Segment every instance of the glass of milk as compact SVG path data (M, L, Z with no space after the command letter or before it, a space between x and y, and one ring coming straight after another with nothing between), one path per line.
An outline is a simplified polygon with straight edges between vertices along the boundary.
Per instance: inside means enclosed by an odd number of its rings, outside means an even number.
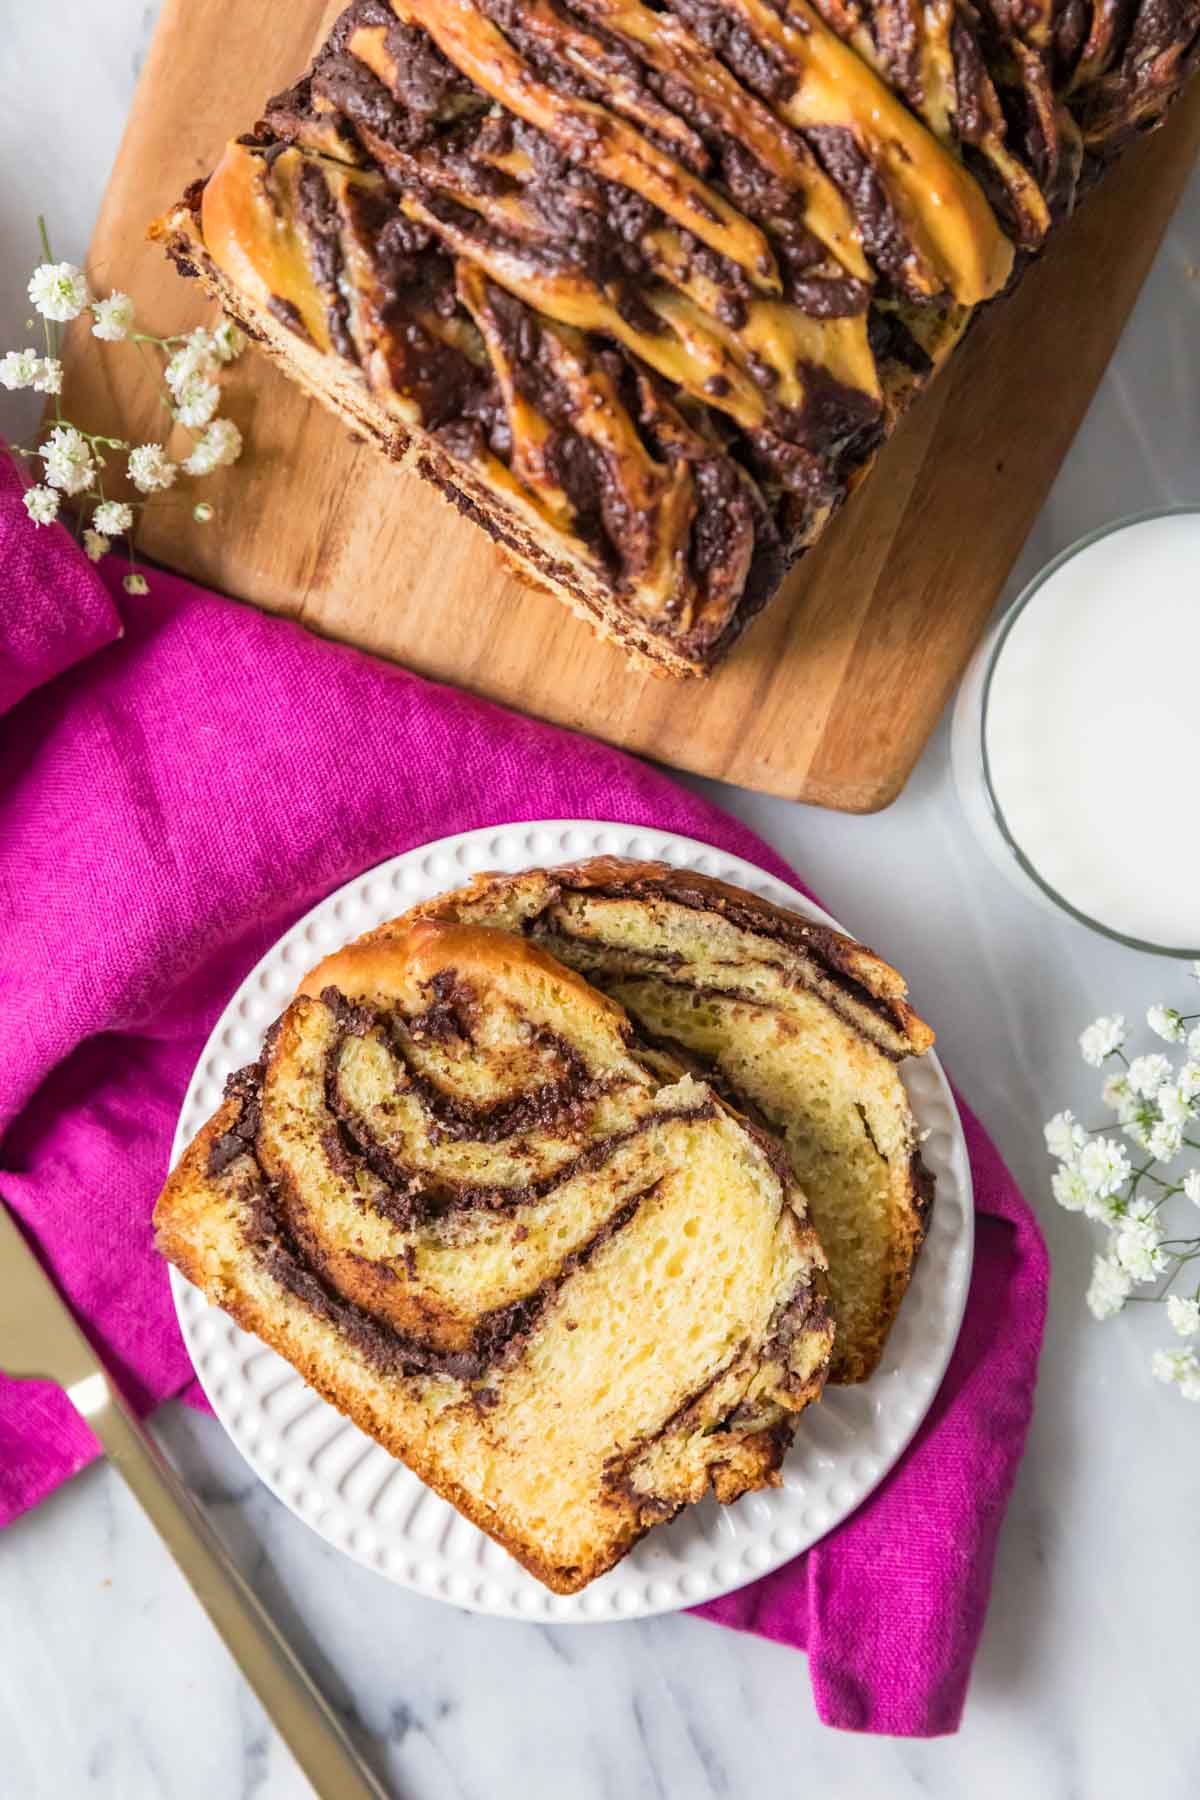
M1089 535L1057 557L1031 582L983 643L964 677L951 726L954 776L965 811L984 847L1000 869L1035 900L1131 946L1163 954L1200 958L1200 507L1179 507L1122 520Z

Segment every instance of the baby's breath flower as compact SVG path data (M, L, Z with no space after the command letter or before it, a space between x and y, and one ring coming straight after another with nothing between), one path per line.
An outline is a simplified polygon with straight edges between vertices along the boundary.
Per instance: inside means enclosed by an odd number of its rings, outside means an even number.
M1189 1103L1200 1097L1200 1060L1190 1059L1180 1067L1177 1078L1178 1090Z
M83 532L83 546L88 559L95 562L108 552L111 546L108 538L90 527Z
M63 322L75 319L88 303L89 295L86 278L81 268L66 262L41 264L34 272L28 284L28 295L38 313L50 321Z
M1106 1106L1120 1115L1129 1102L1130 1096L1128 1081L1124 1074L1116 1074L1106 1078L1102 1091L1103 1100Z
M56 358L46 357L38 359L38 365L31 385L36 392L54 395L61 394L63 375L63 363Z
M112 501L104 501L94 509L92 524L97 532L110 538L122 536L131 529L133 522L133 510L128 504Z
M1183 1181L1182 1188L1186 1197L1200 1208L1200 1169L1188 1171Z
M164 379L176 395L190 383L197 380L206 381L216 375L221 360L211 335L202 328L197 328L187 338L181 348L172 355L164 371Z
M1126 1074L1130 1089L1136 1094L1151 1098L1162 1085L1170 1079L1172 1072L1171 1064L1166 1057L1160 1054L1149 1054L1134 1058Z
M236 425L228 419L216 418L209 425L183 464L184 471L193 476L205 476L219 467L231 464L240 456L242 448L242 436Z
M1156 1378L1165 1383L1178 1386L1182 1395L1189 1400L1200 1400L1200 1364L1194 1351L1188 1349L1156 1351L1152 1360L1152 1371Z
M199 377L194 377L176 389L177 403L174 414L177 421L192 430L198 430L208 425L214 416L220 401L220 389L216 384Z
M0 360L0 385L11 391L32 387L40 368L41 360L36 351L31 348L21 351L8 351Z
M1079 1174L1090 1194L1102 1199L1117 1193L1130 1177L1133 1168L1125 1150L1114 1138L1096 1137L1087 1142L1079 1154L1077 1167Z
M1108 1257L1098 1255L1094 1257L1092 1278L1086 1296L1087 1305L1095 1318L1101 1321L1114 1316L1122 1310L1131 1290L1132 1282L1125 1270Z
M31 520L36 526L48 525L54 522L58 514L60 503L60 495L51 488L39 485L30 488L23 494L23 503Z
M1171 1295L1167 1297L1166 1307L1168 1319L1174 1329L1180 1336L1188 1337L1200 1334L1200 1300Z
M1175 1009L1156 1004L1149 1008L1146 1015L1147 1023L1154 1033L1168 1043L1177 1043L1182 1042L1186 1034L1182 1015Z
M1045 1124L1044 1133L1047 1149L1050 1155L1064 1162L1072 1162L1087 1140L1084 1128L1076 1121L1072 1112L1068 1109L1057 1114Z
M229 319L223 319L210 335L214 353L222 364L230 364L245 350L247 340L242 331Z
M54 429L38 451L46 467L46 482L72 496L90 487L96 473L89 444L75 427L59 426Z
M150 591L145 576L135 572L126 575L123 579L124 590L131 595L145 595Z
M1187 1047L1189 1056L1200 1059L1200 1023L1192 1028L1187 1040Z
M1168 1162L1178 1155L1183 1145L1183 1126L1162 1120L1150 1132L1146 1147L1150 1155L1158 1162Z
M1119 1193L1105 1196L1089 1194L1083 1209L1088 1218L1111 1229L1115 1229L1124 1215L1124 1202Z
M1086 1207L1090 1196L1088 1187L1078 1170L1064 1163L1055 1172L1051 1180L1051 1190L1054 1198L1065 1210L1074 1212L1083 1211Z
M1138 1200L1132 1202L1126 1215L1119 1223L1113 1234L1110 1247L1113 1258L1134 1282L1148 1282L1169 1267L1169 1258L1160 1247L1164 1233L1150 1201Z
M1191 1115L1189 1100L1179 1082L1164 1084L1158 1091L1155 1097L1155 1102L1162 1120L1172 1125L1185 1126Z
M1157 1115L1152 1102L1147 1100L1131 1102L1122 1121L1122 1127L1126 1135L1142 1149L1148 1148L1151 1133L1157 1121Z
M1122 1015L1100 1016L1080 1034L1079 1042L1081 1053L1085 1062L1092 1066L1098 1067L1124 1043L1126 1026Z
M110 295L93 303L92 308L93 321L92 332L95 337L105 342L119 342L127 338L134 325L134 306L131 297L121 291L113 291Z
M129 453L128 468L130 478L139 491L146 494L167 489L174 483L177 473L177 465L167 459L160 443L151 443L134 447Z

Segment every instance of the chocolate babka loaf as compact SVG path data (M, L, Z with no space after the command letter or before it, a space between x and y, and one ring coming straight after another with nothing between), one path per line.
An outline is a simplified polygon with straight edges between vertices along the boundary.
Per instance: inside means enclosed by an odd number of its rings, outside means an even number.
M644 663L676 675L707 670L724 653L860 479L904 408L958 341L976 309L1005 288L1108 158L1134 133L1155 124L1197 60L1198 0L568 0L354 0L307 72L155 229L183 272L200 274L228 310L299 382L397 459L406 459L493 535L525 578L554 592Z
M830 1297L837 1330L831 1380L860 1381L873 1371L909 1281L933 1201L933 1181L920 1159L916 1127L895 1064L930 1047L934 1034L907 1004L903 979L872 952L840 934L725 883L665 865L607 858L511 876L480 876L467 887L416 910L422 915L508 929L547 950L621 1003L644 1037L675 1054L743 1112L767 1124L783 1141L829 1262Z
M288 1359L311 1384L557 1592L575 1591L616 1562L651 1525L711 1491L723 1502L775 1481L798 1411L821 1394L833 1334L824 1299L824 1260L786 1159L772 1139L735 1113L710 1084L637 1039L623 1010L532 943L488 928L420 922L331 956L309 977L265 1042L260 1062L232 1077L222 1106L184 1154L156 1206L160 1249L220 1306Z

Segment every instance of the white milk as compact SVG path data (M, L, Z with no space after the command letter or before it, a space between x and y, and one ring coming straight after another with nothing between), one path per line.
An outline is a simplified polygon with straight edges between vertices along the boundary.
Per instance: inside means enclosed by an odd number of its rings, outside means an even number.
M1082 914L1117 933L1168 949L1200 949L1200 513L1148 519L1101 538L1067 559L1030 598L999 646L982 726L994 799L1011 836L1043 882Z

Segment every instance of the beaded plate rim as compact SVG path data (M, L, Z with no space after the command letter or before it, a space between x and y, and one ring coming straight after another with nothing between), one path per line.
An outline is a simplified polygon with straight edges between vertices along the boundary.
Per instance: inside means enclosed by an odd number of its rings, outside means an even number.
M930 1232L877 1373L865 1385L828 1389L821 1405L805 1410L783 1469L783 1485L721 1508L711 1498L648 1534L618 1566L575 1596L554 1596L407 1469L313 1392L281 1357L242 1330L171 1267L170 1276L178 1318L196 1374L222 1425L252 1469L283 1504L337 1549L402 1586L475 1612L547 1623L597 1622L650 1616L713 1600L781 1566L826 1535L862 1503L900 1458L933 1402L957 1340L969 1287L974 1245L973 1182L961 1122L940 1062L933 1052L901 1069L937 1185ZM415 847L354 878L320 902L277 940L234 994L206 1044L184 1098L172 1151L173 1164L218 1103L225 1075L255 1055L262 1035L310 963L398 913L485 870L517 870L603 854L661 861L726 880L828 925L837 922L803 895L752 863L681 834L611 822L558 820L479 828Z

